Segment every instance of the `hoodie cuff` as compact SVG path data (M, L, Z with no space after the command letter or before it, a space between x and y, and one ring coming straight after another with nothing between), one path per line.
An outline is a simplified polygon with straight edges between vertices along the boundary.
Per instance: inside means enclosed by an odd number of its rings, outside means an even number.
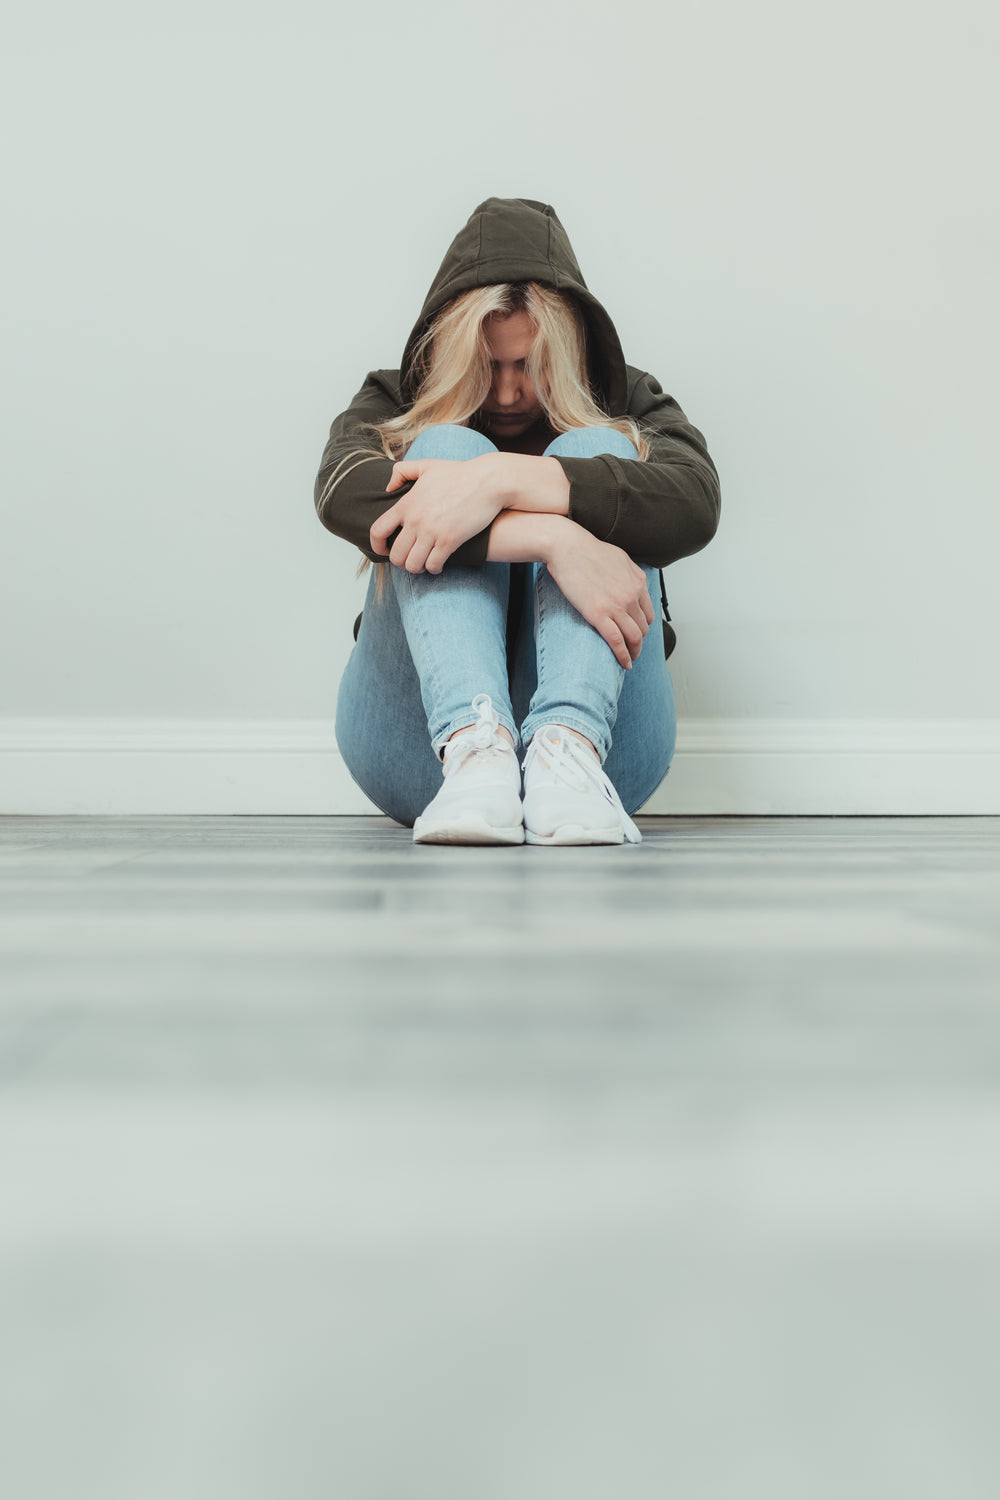
M486 528L463 543L450 555L445 564L445 569L452 565L480 568L486 563L490 534L490 526Z
M602 541L613 532L617 520L619 504L618 480L613 467L602 457L576 458L553 455L561 465L570 483L568 517Z

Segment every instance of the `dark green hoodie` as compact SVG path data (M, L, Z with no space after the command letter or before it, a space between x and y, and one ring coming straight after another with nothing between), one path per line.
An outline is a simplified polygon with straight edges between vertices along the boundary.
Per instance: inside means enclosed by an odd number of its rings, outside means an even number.
M369 532L374 521L412 486L386 494L393 463L382 455L364 424L382 422L410 406L415 395L413 353L417 340L435 314L458 294L488 284L535 281L573 295L582 307L588 329L588 363L594 398L609 416L633 416L650 444L650 456L644 463L615 457L558 458L570 481L569 517L600 539L619 546L639 563L662 567L707 545L717 529L720 503L719 479L701 434L652 376L626 364L614 323L586 285L564 229L551 206L530 200L490 198L476 209L447 252L405 348L400 369L372 371L346 411L333 421L313 493L319 518L329 530L355 544L369 559L383 560L371 550ZM448 562L480 567L487 558L488 527L458 548Z

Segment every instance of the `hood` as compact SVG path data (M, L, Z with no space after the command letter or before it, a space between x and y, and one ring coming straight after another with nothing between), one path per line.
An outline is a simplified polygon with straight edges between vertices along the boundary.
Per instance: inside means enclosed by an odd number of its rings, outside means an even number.
M413 359L415 347L431 319L455 296L480 286L533 280L573 295L581 307L587 325L589 374L596 396L612 417L626 413L628 392L625 360L613 321L587 287L567 236L552 206L531 200L493 198L478 206L450 246L427 295L419 319L408 339L401 363L401 388L404 402L412 402L416 393Z

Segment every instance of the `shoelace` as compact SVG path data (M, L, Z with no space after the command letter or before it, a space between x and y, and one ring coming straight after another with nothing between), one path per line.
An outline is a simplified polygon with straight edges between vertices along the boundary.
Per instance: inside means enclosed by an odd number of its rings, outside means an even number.
M544 769L575 791L597 790L616 810L620 817L626 842L641 843L642 835L626 811L614 786L592 754L583 747L577 739L563 728L548 726L534 735L524 762L525 774L534 761L540 759Z
M475 727L452 738L445 749L445 775L455 771L472 755L480 752L497 751L503 754L510 754L510 748L498 733L499 721L490 697L480 693L471 702L479 717Z

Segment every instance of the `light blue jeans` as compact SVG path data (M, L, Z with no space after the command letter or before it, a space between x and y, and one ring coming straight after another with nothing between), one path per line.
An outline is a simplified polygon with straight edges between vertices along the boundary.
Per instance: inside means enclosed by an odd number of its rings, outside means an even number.
M373 802L394 819L410 827L441 787L441 750L453 732L476 721L471 699L481 692L490 695L500 720L523 750L540 726L551 721L579 731L593 743L628 813L641 807L667 774L674 751L676 724L672 682L664 657L659 623L654 623L630 672L620 666L607 643L565 598L542 563L527 564L523 606L508 652L509 563L486 563L481 569L446 566L441 574L413 574L392 566L380 599L373 574L357 639L339 689L336 723L337 743L352 777ZM439 426L423 431L408 450L407 457L466 460L496 449L486 436L463 426ZM559 435L545 450L546 456L637 458L631 442L612 428L583 428ZM645 568L651 600L658 600L657 571Z

